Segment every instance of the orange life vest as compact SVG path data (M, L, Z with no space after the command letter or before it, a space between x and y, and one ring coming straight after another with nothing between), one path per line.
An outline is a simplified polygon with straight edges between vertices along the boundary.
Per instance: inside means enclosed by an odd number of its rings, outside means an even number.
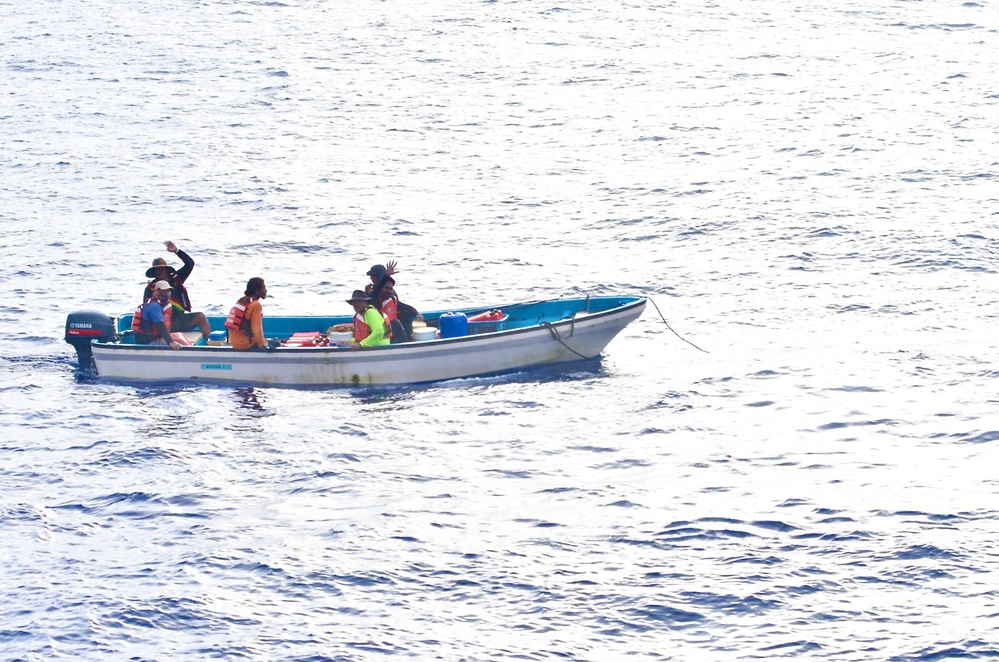
M388 322L398 319L398 312L399 302L398 297L394 296L381 300L381 311L384 317L386 317ZM388 329L392 328L389 324Z
M246 309L251 302L249 297L244 296L237 301L230 311L224 323L225 327L232 330L241 330L252 338L252 331L250 321L245 318Z
M133 314L132 326L131 327L133 332L139 333L141 332L142 314L142 310L145 304L142 304L136 308ZM169 302L163 305L164 321L168 329L170 329L172 320L172 306Z
M370 335L371 329L364 320L364 313L356 313L354 319L354 324L353 337L355 341L359 343ZM385 326L385 333L384 338L392 338L390 321L386 314L382 312L382 316Z

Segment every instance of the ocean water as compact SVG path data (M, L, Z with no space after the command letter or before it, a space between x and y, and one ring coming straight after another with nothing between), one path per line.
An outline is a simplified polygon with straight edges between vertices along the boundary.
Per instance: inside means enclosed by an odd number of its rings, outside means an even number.
M0 3L1 150L0 160L0 660L750 660L774 658L925 661L999 658L997 263L999 253L999 17L992 2L699 3L357 2L64 2ZM563 368L392 389L287 389L115 384L80 373L62 333L68 311L126 312L137 303L145 269L172 239L198 263L188 285L197 310L223 313L253 275L268 279L265 314L347 312L344 300L372 263L397 259L402 299L424 309L494 304L566 294L642 294L656 302L595 360Z

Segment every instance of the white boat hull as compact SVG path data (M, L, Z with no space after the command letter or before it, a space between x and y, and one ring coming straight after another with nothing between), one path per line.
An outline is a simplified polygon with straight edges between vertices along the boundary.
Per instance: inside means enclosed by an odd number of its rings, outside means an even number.
M161 381L188 380L294 386L351 385L386 385L426 382L498 373L536 366L596 357L623 328L642 314L646 304L644 299L628 306L552 324L450 339L414 342L360 350L327 347L309 348L279 348L267 351L237 351L227 347L183 347L177 351L163 346L152 346L94 343L92 349L98 373L102 377L132 381Z

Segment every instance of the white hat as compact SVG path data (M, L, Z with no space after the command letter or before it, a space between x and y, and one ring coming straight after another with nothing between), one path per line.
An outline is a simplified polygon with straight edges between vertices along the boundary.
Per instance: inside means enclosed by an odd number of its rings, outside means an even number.
M156 290L172 290L172 286L168 282L164 280L160 280L155 283L154 288Z

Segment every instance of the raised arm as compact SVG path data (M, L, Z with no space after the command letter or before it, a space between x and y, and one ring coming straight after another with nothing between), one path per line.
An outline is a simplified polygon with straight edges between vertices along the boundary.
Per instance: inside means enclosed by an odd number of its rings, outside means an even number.
M168 251L176 254L183 261L183 266L177 272L175 278L176 282L183 284L190 275L195 265L194 260L185 252L181 250L170 240L165 243Z

